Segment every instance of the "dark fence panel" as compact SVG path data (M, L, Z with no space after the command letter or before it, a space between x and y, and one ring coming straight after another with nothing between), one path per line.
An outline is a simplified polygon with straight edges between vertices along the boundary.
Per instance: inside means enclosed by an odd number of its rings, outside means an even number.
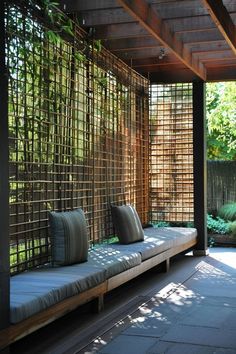
M41 8L33 2L17 1L9 1L6 16L8 69L9 75L9 121L10 211L11 261L12 272L19 272L50 261L50 236L48 228L48 210L68 210L80 207L84 209L89 227L89 239L91 244L99 242L112 236L114 232L110 212L110 203L131 203L135 205L143 223L147 222L148 208L148 81L139 75L103 48L71 20L55 9L49 9L47 17Z
M220 207L224 204L232 202L236 202L236 161L208 161L208 188L207 195L208 201L207 199L208 210L210 213L214 213L218 211Z

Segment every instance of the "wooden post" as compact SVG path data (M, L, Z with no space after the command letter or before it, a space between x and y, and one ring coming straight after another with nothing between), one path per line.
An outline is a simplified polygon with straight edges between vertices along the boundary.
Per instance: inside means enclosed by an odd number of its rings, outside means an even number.
M8 83L5 56L5 26L4 21L5 5L5 1L1 1L0 4L0 330L7 327L9 324L9 261L9 204L8 177L9 172L8 171ZM4 354L8 352L8 348L0 351Z
M207 173L206 150L206 129L205 106L205 82L195 82L193 85L193 147L194 169L194 224L198 231L198 242L195 250L194 251L194 255L199 256L208 255L207 242L207 223L206 219L207 213Z

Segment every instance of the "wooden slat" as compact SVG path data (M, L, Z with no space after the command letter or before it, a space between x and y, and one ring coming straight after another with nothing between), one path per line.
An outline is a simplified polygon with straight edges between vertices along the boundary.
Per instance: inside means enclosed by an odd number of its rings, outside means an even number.
M150 36L150 35L146 29L141 27L140 26L137 22L129 23L128 27L127 28L127 24L114 24L106 26L107 25L96 27L95 33L94 35L96 39L101 39L103 40L110 39L129 38L142 36Z
M81 25L87 27L92 27L106 24L125 23L133 22L132 18L125 12L123 8L117 8L113 9L104 9L93 11L78 12L78 18Z
M84 11L93 10L106 9L111 8L115 8L117 7L117 3L113 0L77 0L79 1L73 0L60 0L59 2L62 9L66 10L68 12Z
M175 35L173 34L168 26L156 12L150 7L146 1L142 0L138 0L134 2L127 0L118 0L121 5L129 12L134 19L139 21L143 27L165 46L167 46L181 61L201 79L205 80L206 76L205 68L199 61L194 59L191 55L191 53Z
M122 51L136 50L156 47L160 45L157 40L153 38L150 35L148 36L133 38L123 38L115 40L107 41L106 41L105 45L107 49L112 51L114 53Z
M201 0L204 5L208 10L212 19L226 40L227 42L234 52L236 55L236 29L231 17L228 12L222 1L223 0Z

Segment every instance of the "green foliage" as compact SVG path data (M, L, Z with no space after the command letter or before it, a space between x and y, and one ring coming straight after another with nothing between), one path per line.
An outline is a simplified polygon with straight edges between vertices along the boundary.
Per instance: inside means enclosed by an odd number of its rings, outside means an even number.
M229 234L231 232L230 227L230 223L226 222L226 221L219 217L213 218L212 215L207 215L207 229L209 233L225 234Z
M230 224L230 229L232 236L236 238L236 221L232 222Z
M86 62L86 56L78 51L76 51L75 54L74 53L76 60L77 58L78 63L85 62Z
M208 159L213 159L232 160L236 159L236 82L221 83L208 83L206 95L207 127Z
M215 239L212 237L208 237L208 247L210 247L210 248L215 246Z
M229 203L231 204L226 204L224 205L220 208L218 213L220 218L225 219L223 220L234 221L236 220L236 203Z
M170 223L168 222L162 221L159 221L151 223L153 224L153 227L157 228L162 227L166 227L170 226Z
M97 52L101 52L102 48L101 40L95 40L94 43L94 47Z
M189 222L177 221L173 222L172 220L172 222L160 221L155 221L157 222L153 222L152 225L157 228L160 227L193 227L193 222Z

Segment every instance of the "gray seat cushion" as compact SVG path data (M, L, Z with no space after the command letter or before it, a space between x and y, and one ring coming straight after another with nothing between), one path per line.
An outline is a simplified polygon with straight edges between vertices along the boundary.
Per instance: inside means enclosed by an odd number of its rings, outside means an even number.
M144 229L144 241L131 244L132 245L121 245L118 243L113 244L110 246L117 250L123 250L131 252L139 252L143 261L156 255L166 250L171 248L185 243L191 240L195 240L197 236L197 231L193 228L166 227L162 228L157 228L151 227Z
M197 238L197 231L195 228L179 227L163 227L157 228L152 227L144 229L145 236L156 238L159 240L162 239L168 241L170 246L171 247L175 247L183 244L188 242L192 240L196 240Z
M122 245L118 243L111 244L113 249L121 251L123 250L127 252L139 252L141 256L142 261L143 261L156 255L170 248L170 242L164 238L160 238L148 236L144 235L144 241L140 242L133 243L128 245Z
M93 249L89 251L89 256L88 260L89 264L93 264L94 266L103 267L106 269L106 273L107 279L135 266L141 264L141 257L139 252L128 252L121 248L120 250L116 249L109 245L110 246L100 246Z
M94 287L109 278L141 263L141 257L139 253L131 252L123 252L114 249L108 246L101 246L89 251L88 262L68 266L53 268L44 268L39 270L22 273L11 278L11 300L10 311L11 323L17 323L37 313L42 311L59 302L67 298L80 293Z
M113 223L118 237L121 244L127 244L135 242L144 240L144 235L141 223L138 215L134 207L130 205L114 206L111 207Z
M53 264L58 265L68 265L86 261L88 256L88 245L87 226L85 217L84 212L80 209L74 209L76 210L61 212L49 212L49 220L51 228L52 242L52 258Z
M50 268L22 273L11 278L10 313L11 323L17 323L37 313L42 311L59 302L67 298L92 288L106 280L106 269L97 267L90 265L87 262L79 264L64 267Z

